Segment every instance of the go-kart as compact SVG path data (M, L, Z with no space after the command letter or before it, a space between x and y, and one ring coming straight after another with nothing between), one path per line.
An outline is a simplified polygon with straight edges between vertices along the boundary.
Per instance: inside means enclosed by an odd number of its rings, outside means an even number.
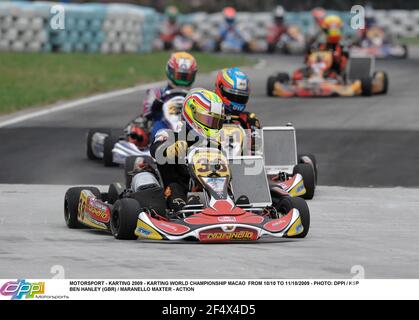
M275 26L269 29L267 37L267 52L272 53L278 51L285 54L302 54L306 48L306 41L304 36L301 32L298 26L291 25L287 27L285 32L282 32L282 28L276 27Z
M370 96L374 94L386 94L388 90L388 77L386 73L382 71L373 72L375 61L373 57L359 58L351 58L348 64L348 68L345 75L341 76L335 74L331 69L333 62L333 55L331 51L313 51L308 57L306 67L296 72L301 75L298 78L294 76L291 78L289 74L281 72L276 75L270 76L267 81L267 96L292 97L329 97L338 96L342 97L365 96Z
M228 158L234 158L240 156L245 156L258 155L263 157L272 197L276 194L288 194L294 197L301 197L305 199L313 199L317 182L317 162L315 156L311 154L297 154L297 146L295 130L291 123L285 126L265 127L260 130L247 132L238 124L232 123L228 118L227 122L220 131L220 145ZM132 162L125 167L132 168Z
M126 126L125 130L109 129L90 129L86 136L86 152L89 160L95 160L102 159L105 166L124 165L126 157L135 156L149 155L148 145L150 125L144 117L140 116L135 119ZM168 90L161 97L163 104L162 110L164 119L171 128L175 129L180 118L180 112L184 99L187 94L186 90ZM142 147L132 141L140 142ZM135 134L134 140L129 138Z
M64 217L68 228L79 228L85 226L111 232L116 239L133 240L138 238L153 240L195 240L206 243L215 242L255 241L265 237L284 238L304 238L309 231L310 217L308 206L303 199L284 195L277 200L272 200L264 168L263 160L261 156L229 159L218 149L208 148L194 148L187 153L187 166L190 173L193 190L187 195L190 200L179 212L168 211L159 176L151 166L146 166L148 157L139 157L141 164L133 177L131 187L127 190L120 184L111 184L107 193L102 193L95 187L82 187L70 188L66 193L64 201Z
M365 38L352 45L350 49L350 54L358 56L372 56L376 58L391 58L406 59L408 56L408 47L405 45L398 44L392 36L386 35L385 31L381 28L376 26L369 29L366 34Z

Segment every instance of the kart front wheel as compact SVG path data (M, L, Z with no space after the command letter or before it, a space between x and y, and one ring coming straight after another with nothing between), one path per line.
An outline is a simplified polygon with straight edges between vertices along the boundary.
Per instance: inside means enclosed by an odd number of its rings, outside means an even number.
M306 192L302 197L302 198L310 200L314 197L315 189L315 172L313 167L309 164L304 163L300 163L295 166L293 170L293 175L298 174L300 174L303 178L304 186L306 190Z
M274 76L270 76L267 81L267 95L272 97L273 96L275 95L273 93L274 89L275 83L277 80L278 79Z
M298 155L298 159L299 163L306 163L311 164L314 170L315 178L315 183L317 186L318 174L317 161L315 156L312 154L300 154L302 155ZM308 157L308 162L307 160Z
M388 93L389 83L388 75L386 72L382 71L379 71L374 73L373 78L375 79L381 75L382 79L381 77L382 84L382 88L381 92L378 93L384 95Z
M83 224L80 223L77 218L78 214L78 209L80 198L80 194L82 190L88 190L92 192L96 197L100 198L100 192L98 188L92 187L75 187L68 189L65 195L64 200L64 217L67 227L71 229L78 229L83 227Z
M138 216L140 211L140 205L136 200L128 198L124 198L115 202L111 212L110 228L113 235L116 239L123 240L136 240L135 230L137 225Z
M310 224L310 214L308 206L305 200L299 197L283 197L275 206L280 213L284 214L288 213L291 209L296 209L299 211L301 222L303 226L303 232L300 234L293 237L295 238L305 238L309 232Z

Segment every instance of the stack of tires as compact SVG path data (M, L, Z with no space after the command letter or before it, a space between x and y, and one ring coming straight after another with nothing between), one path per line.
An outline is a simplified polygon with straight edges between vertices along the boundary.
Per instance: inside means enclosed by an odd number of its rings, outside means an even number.
M159 25L159 14L153 9L139 6L118 4L113 5L93 4L68 4L60 5L64 10L64 28L58 27L50 23L59 16L56 11L52 10L56 3L43 2L39 3L9 2L4 3L0 2L0 51L30 51L35 52L44 51L63 52L68 53L75 52L104 53L147 52L151 51L153 39L156 37Z
M49 17L49 6L40 4L34 5L23 3L0 3L0 51L29 52L49 51L50 47L49 42L49 36L47 28Z

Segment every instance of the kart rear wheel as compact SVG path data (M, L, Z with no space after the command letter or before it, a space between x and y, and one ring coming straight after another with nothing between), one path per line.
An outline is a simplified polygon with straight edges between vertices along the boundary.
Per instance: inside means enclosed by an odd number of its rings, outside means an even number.
M272 97L273 96L275 95L273 93L274 89L275 83L277 80L278 79L274 76L270 76L267 81L267 95Z
M299 211L302 225L304 229L302 233L298 235L294 236L294 238L305 238L309 232L310 224L310 214L308 206L305 200L299 197L284 197L274 206L280 213L284 214L288 213L292 209L296 209Z
M107 200L109 204L114 204L120 198L120 194L124 191L124 186L120 183L113 183L109 186L107 196Z
M96 129L90 129L87 134L86 137L86 154L88 159L91 160L98 160L99 158L93 153L92 144L92 139L93 135L97 132Z
M112 132L108 129L101 129L95 128L97 129L89 129L86 136L86 154L88 159L91 160L98 160L99 158L94 154L92 146L92 139L95 133L102 133L108 135Z
M126 188L131 188L132 176L128 173L133 171L137 156L130 156L125 159L125 162L124 171L126 186Z
M112 233L115 238L121 240L136 240L137 236L134 234L137 224L138 217L140 210L140 204L134 199L125 198L117 201L114 205L111 212L110 227Z
M65 195L64 200L64 217L67 227L71 229L77 229L82 228L85 226L77 220L78 213L78 209L80 198L80 194L82 190L88 190L92 192L97 198L100 198L101 192L95 187L75 187L68 189Z
M409 57L409 53L408 46L406 44L402 45L402 46L404 50L404 54L402 55L402 59L407 59Z
M290 77L288 73L281 72L277 74L277 81L281 82L282 83L288 83L290 81Z
M303 178L304 186L306 190L306 192L302 197L302 198L310 200L314 197L316 183L315 185L315 172L313 167L309 164L304 163L300 163L295 166L293 170L293 175L297 174L297 173L301 175Z
M373 86L373 81L371 77L367 77L369 78L365 78L361 79L361 83L362 93L363 96L372 96Z
M113 135L115 134L110 134L105 138L104 143L103 159L105 167L108 167L117 166L117 164L113 162L113 154L112 149L113 151L114 146L119 140L119 136Z
M301 163L308 163L304 161L304 157L308 157L311 162L314 170L315 178L315 183L317 186L318 173L317 162L316 157L312 154L300 154L302 155L298 155L298 162Z

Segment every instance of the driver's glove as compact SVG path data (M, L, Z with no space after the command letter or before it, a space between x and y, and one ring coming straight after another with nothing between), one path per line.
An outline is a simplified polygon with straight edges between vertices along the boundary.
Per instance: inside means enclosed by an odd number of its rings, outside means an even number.
M170 159L185 157L188 146L186 141L176 141L176 142L168 147L167 146L166 152L166 156Z

